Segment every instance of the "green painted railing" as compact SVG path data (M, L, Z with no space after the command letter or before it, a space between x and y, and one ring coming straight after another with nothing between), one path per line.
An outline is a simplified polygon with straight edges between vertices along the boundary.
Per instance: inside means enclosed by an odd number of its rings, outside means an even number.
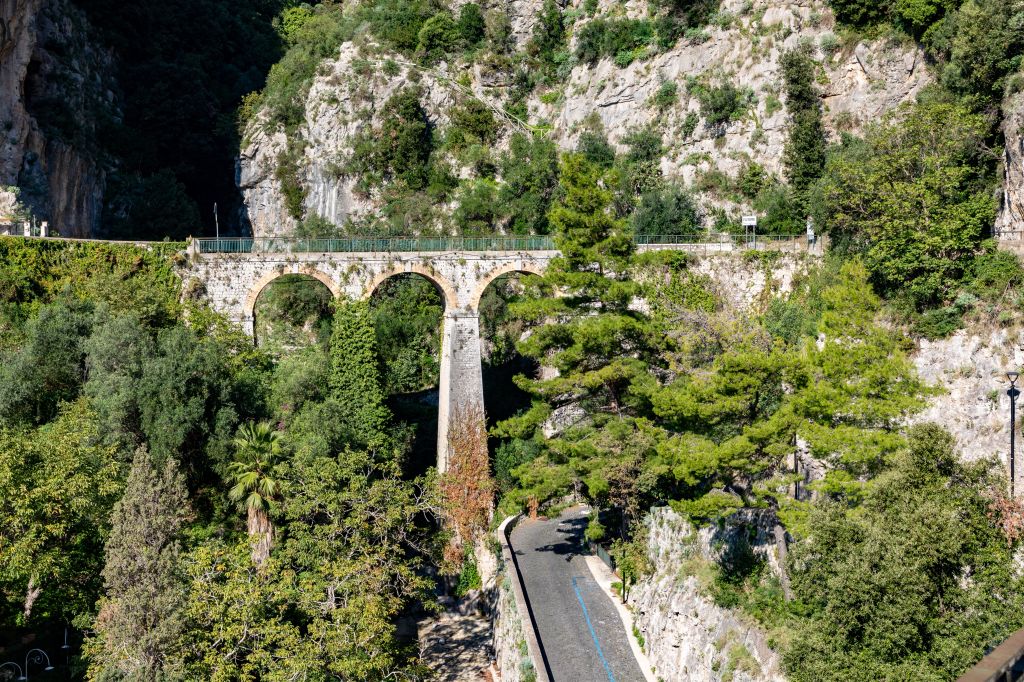
M362 237L315 239L277 238L259 238L201 239L197 240L200 253L303 252L394 252L493 251L539 251L555 249L553 240L546 236L494 236L490 237Z
M490 236L486 237L360 237L313 239L287 238L231 238L195 240L199 253L242 254L247 253L336 253L443 252L447 251L466 252L503 252L556 250L554 240L549 236ZM711 237L701 234L638 236L633 239L639 246L676 246L698 250L731 250L735 248L765 248L792 247L792 251L807 249L807 242L799 236L726 235Z

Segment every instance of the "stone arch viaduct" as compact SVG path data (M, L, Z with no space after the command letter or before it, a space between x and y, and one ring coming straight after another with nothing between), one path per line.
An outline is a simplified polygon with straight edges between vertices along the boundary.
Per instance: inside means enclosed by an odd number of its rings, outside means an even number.
M187 288L202 292L212 308L240 325L250 335L254 335L254 312L258 296L273 280L287 274L307 274L322 282L336 298L367 299L382 282L397 275L416 273L430 280L443 294L445 308L443 322L439 394L437 460L439 472L446 470L448 459L448 430L450 417L459 406L483 405L479 304L486 287L503 274L516 273L542 274L552 260L560 255L548 237L501 237L421 239L415 238L298 240L260 239L192 240L189 247L187 272L183 272ZM746 248L774 248L758 243L739 245L730 242L668 243L638 244L638 250L681 250L706 254L734 252ZM805 241L781 244L783 250L813 252Z
M557 251L549 250L524 251L360 252L285 252L204 253L200 240L194 240L190 250L191 264L188 279L198 282L212 308L237 323L250 335L255 335L255 306L260 293L273 281L286 274L304 274L321 281L336 298L365 299L385 280L401 274L418 274L432 282L443 295L444 310L440 364L438 427L438 470L445 471L448 458L447 435L450 416L458 406L483 405L479 304L486 287L502 275L510 273L542 274Z

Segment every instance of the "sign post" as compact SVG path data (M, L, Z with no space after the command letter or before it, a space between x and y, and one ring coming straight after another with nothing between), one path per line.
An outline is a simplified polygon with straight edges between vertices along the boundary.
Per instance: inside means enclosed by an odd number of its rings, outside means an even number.
M756 237L756 230L758 221L756 215L750 215L748 216L742 216L742 225L744 229L744 235L748 248L757 248Z

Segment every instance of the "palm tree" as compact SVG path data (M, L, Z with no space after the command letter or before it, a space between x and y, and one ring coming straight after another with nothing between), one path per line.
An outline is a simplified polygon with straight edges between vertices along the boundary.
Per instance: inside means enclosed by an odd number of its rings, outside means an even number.
M257 541L253 544L252 559L257 565L261 564L269 557L273 536L273 526L269 517L269 506L279 496L280 484L273 476L272 470L280 454L280 433L275 430L270 422L250 423L241 426L235 439L236 460L229 465L228 470L233 487L229 490L229 498L247 512L247 523L249 536Z

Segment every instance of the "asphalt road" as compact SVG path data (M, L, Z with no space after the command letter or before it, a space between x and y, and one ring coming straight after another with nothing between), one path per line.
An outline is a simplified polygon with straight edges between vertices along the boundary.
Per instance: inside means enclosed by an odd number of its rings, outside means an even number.
M511 536L511 544L519 565L537 625L541 646L545 653L553 682L644 682L644 676L629 646L628 634L611 600L595 582L581 554L584 550L583 533L587 523L584 509L577 507L564 512L558 519L519 522Z

